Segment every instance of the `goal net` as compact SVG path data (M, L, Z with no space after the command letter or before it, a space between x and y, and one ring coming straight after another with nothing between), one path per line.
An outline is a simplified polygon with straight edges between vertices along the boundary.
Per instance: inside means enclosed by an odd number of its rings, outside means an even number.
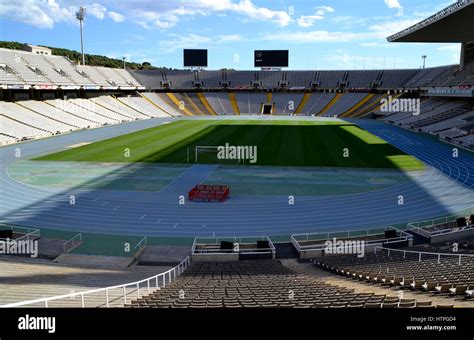
M218 155L218 146L194 146L194 163L208 163L229 164L234 164L232 165L240 164L244 164L243 160L234 159L230 159L220 158Z

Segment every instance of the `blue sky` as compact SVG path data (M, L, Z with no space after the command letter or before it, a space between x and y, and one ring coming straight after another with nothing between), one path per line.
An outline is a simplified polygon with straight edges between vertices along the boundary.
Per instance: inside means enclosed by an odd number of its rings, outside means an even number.
M79 27L74 12L82 5L87 11L84 30L86 53L104 55L117 58L125 56L132 61L139 62L148 61L157 66L182 68L182 48L204 48L209 50L209 69L229 68L253 70L253 49L290 49L290 69L362 69L385 68L420 68L422 55L428 55L427 66L435 66L459 63L460 44L417 44L387 43L386 37L421 20L454 2L446 0L229 0L8 0L0 2L0 40L15 41L80 50Z

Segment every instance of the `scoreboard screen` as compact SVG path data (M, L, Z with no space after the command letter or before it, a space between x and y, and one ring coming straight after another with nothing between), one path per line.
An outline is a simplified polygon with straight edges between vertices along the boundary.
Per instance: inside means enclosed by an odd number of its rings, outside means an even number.
M289 63L289 50L255 50L254 53L254 63L255 67L288 67Z
M204 49L184 49L184 67L207 67L208 65L208 51Z

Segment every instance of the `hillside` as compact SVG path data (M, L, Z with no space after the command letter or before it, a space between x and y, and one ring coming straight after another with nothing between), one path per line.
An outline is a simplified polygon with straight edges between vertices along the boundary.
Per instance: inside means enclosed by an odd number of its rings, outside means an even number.
M97 55L85 54L86 65L97 66L102 66L114 68L119 68L123 67L123 61L120 59L115 59L104 56ZM67 49L43 46L51 49L53 54L55 55L68 57L71 61L80 62L81 58L81 53L79 52ZM153 66L147 62L139 63L131 62L127 61L127 68L132 69L156 69L158 68ZM3 48L21 50L24 43L3 41L0 41L0 47Z

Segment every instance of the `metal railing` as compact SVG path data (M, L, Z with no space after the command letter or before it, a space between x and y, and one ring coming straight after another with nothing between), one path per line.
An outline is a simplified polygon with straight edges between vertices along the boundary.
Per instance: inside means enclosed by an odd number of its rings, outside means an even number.
M64 253L68 253L69 252L73 249L81 242L82 242L82 233L80 233L63 243L63 249Z
M406 223L410 230L411 229L416 229L420 228L433 227L433 226L447 224L452 222L456 222L456 219L460 216L456 216L450 215L451 216L446 216L438 218L423 220L414 222Z
M462 231L464 231L474 229L474 224L473 224L462 227L456 227L448 229L436 230L430 233L430 236L434 236L458 233Z
M352 231L336 232L305 234L293 234L290 238L291 242L297 251L321 250L325 248L325 243L304 245L300 243L312 241L326 241L335 238L342 240L347 239L356 240L354 239L381 234L387 230L395 230L400 235L391 239L383 238L379 238L371 240L365 240L365 247L380 244L385 244L408 241L414 237L402 230L390 226L382 228L366 229ZM323 237L318 237L320 235Z
M292 234L291 238L297 241L325 240L330 239L334 237L338 238L357 237L374 235L383 233L387 230L396 228L390 226L386 226L382 227L378 227L354 230L334 231L315 233L308 233Z
M247 237L235 237L231 238L225 237L219 237L203 238L195 237L191 250L192 254L207 254L230 253L261 254L266 252L269 253L275 253L276 249L271 239L267 236L251 236ZM226 249L222 250L219 248L208 248L198 249L198 246L210 246L214 245L217 247L221 241L227 241L237 243L239 244L238 251L235 251L231 249L227 250ZM264 241L268 241L269 248L248 248L242 247L242 245L254 243L259 240Z
M373 250L376 255L377 250L387 251L387 255L390 256L391 253L402 253L405 260L406 258L406 254L418 254L418 262L422 262L423 256L429 256L433 257L433 256L437 257L437 263L440 263L442 257L449 257L447 258L458 257L458 264L461 265L462 259L474 259L474 254L459 254L444 253L428 252L424 252L407 250L387 248L378 246Z
M147 244L147 238L146 236L140 240L134 248L137 252L142 250Z
M457 229L447 227L443 229L431 230L433 231L427 230L427 229L439 226L444 226L450 223L456 223L456 221L459 216L444 216L446 217L432 219L413 222L408 223L407 226L409 230L412 230L421 235L427 238L438 235L458 232L462 230L470 229L474 227L472 224L461 228L455 228Z
M85 308L86 306L86 298L93 294L102 293L102 299L104 302L99 305L109 309L111 301L110 296L111 291L115 291L119 290L121 292L120 299L123 300L123 305L127 304L127 295L133 294L137 300L138 299L145 294L150 294L152 289L159 289L170 283L182 274L186 270L190 263L190 257L188 256L175 267L167 271L151 277L138 281L130 283L91 290L83 292L74 293L51 297L31 300L16 303L12 303L0 306L0 308L11 308L42 304L44 308L49 308L49 303L53 301L64 300L72 300L79 296L81 301L80 307ZM146 288L140 288L141 284L146 284ZM132 288L132 292L127 292L127 288ZM160 281L162 285L160 286Z
M16 233L22 233L23 235L16 239L13 240L17 241L30 241L32 237L33 238L39 238L41 235L40 230L35 228L22 227L14 226L2 226L4 229L5 227Z

